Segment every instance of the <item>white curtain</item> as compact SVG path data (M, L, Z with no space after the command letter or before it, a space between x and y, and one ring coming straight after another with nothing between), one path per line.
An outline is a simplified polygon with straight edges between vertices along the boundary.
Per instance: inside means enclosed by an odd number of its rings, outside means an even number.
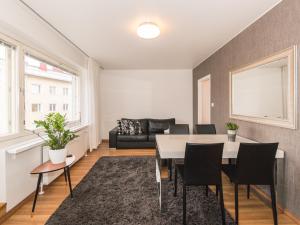
M101 70L100 66L94 59L90 58L89 58L88 62L88 66L86 83L87 105L86 103L87 109L87 118L89 126L89 141L90 151L97 148L101 142L100 123L101 123L100 118L100 92L99 88L100 82L100 76Z

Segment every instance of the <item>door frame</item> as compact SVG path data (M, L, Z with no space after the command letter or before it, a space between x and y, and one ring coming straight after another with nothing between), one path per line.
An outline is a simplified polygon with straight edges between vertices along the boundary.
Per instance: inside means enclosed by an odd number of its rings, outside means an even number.
M199 98L199 93L201 92L202 88L201 86L203 81L209 81L210 92L209 93L209 106L210 104L209 111L209 123L211 123L211 74L209 74L205 76L199 79L198 78L197 85L197 117L197 123L199 124L203 123L202 120L202 108L199 110L202 105L202 99Z

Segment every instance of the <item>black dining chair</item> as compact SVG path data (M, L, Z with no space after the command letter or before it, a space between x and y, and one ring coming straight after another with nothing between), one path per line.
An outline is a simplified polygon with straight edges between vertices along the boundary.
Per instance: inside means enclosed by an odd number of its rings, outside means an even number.
M195 127L196 134L216 134L216 131L215 124L196 124ZM206 188L206 195L208 195L208 185ZM218 197L218 191L216 188L216 194Z
M187 124L177 124L173 125L170 125L169 129L170 129L169 133L172 134L177 134L181 135L185 134L189 134L189 125ZM172 179L172 171L173 163L172 159L168 159L168 163L169 177L170 182Z
M187 124L177 124L173 125L170 125L170 134L189 134L189 125Z
M186 224L186 186L201 186L214 185L218 186L218 190L220 193L220 201L222 220L222 224L225 225L225 213L223 195L222 180L221 171L222 165L223 143L211 144L195 144L187 143L185 153L184 164L175 164L175 173L174 192L174 196L178 195L177 194L177 174L179 173L182 178L183 182L183 224Z
M274 223L276 225L278 224L277 212L276 203L276 197L274 183L274 172L275 160L276 152L278 147L278 143L241 143L240 145L236 163L235 165L223 165L222 168L223 172L229 177L230 181L234 183L235 189L235 221L238 225L239 214L238 209L238 185L247 185L247 196L249 199L250 191L250 185L269 185L271 194L272 207Z
M216 129L214 124L196 124L195 126L195 130L196 134L216 134Z

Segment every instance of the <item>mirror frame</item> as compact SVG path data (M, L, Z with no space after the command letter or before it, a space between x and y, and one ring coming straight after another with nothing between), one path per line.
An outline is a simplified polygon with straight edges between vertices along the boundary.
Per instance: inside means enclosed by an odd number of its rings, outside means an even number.
M284 128L295 129L297 128L297 46L293 46L289 48L262 59L241 68L233 70L229 72L229 89L230 93L229 104L229 118L234 119L263 124L282 127ZM286 57L288 58L289 74L289 80L288 109L288 118L286 119L268 118L243 115L233 114L232 109L233 108L232 101L232 81L233 76L239 75L239 73L244 71L258 67Z

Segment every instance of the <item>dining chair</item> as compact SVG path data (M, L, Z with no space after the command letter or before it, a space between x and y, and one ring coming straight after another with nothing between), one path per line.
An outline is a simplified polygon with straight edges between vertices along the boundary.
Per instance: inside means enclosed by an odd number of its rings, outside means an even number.
M216 134L216 129L214 124L196 124L195 127L196 134Z
M169 130L170 128L170 134L176 134L180 135L185 134L189 134L189 125L187 124L176 124L174 125L170 125ZM168 159L168 163L169 177L170 182L172 179L173 164L173 160L172 159Z
M235 195L235 221L237 225L239 222L238 188L238 185L247 185L247 197L250 198L250 185L269 185L270 189L272 205L273 216L274 224L277 225L278 223L276 203L276 199L274 183L274 172L275 160L276 152L278 147L278 143L241 143L239 149L236 164L234 165L222 165L222 169L225 174L229 177L230 181L234 183Z
M216 131L215 124L196 124L195 127L196 134L216 134ZM206 195L208 195L208 186L206 186ZM216 188L216 194L218 197L218 191Z
M170 125L170 134L189 134L189 125L187 124L173 124L175 125Z
M221 173L222 163L223 143L209 144L195 144L187 143L186 146L185 153L184 164L179 164L175 163L175 171L174 192L174 196L178 195L177 194L177 174L179 173L182 178L183 182L183 224L186 224L186 186L201 186L214 185L218 186L218 190L220 193L220 201L222 220L222 224L225 225L225 213L223 196L222 179Z

